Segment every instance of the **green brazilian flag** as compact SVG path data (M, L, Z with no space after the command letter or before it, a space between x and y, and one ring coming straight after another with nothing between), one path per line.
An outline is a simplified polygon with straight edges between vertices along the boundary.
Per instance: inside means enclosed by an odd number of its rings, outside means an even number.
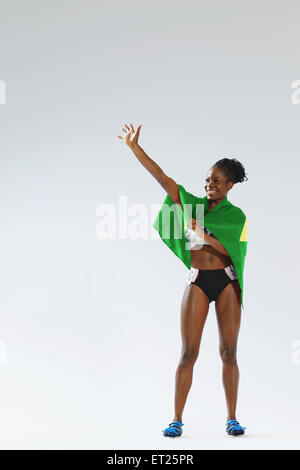
M162 240L187 267L191 270L191 253L189 240L186 236L186 229L189 224L189 219L192 217L197 220L209 230L225 248L228 252L235 269L241 291L241 303L243 309L243 277L245 258L247 250L247 221L246 216L242 210L230 202L226 197L208 212L208 200L207 196L200 198L186 191L182 185L178 185L181 204L183 208L178 204L175 204L168 194L153 224L154 229L158 232Z

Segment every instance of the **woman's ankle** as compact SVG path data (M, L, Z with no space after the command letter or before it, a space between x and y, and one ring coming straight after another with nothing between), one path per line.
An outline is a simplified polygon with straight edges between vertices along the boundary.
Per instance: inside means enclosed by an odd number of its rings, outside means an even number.
M181 423L182 423L182 418L175 417L175 419L174 417L172 422L177 421Z
M236 420L236 416L235 415L231 415L231 417L227 417L227 422L231 420Z

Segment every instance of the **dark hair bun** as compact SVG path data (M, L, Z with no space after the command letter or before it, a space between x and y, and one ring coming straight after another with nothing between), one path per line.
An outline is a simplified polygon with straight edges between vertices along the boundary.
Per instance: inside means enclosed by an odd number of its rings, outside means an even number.
M231 180L234 184L237 183L241 183L244 181L248 180L247 175L246 177L245 169L242 163L235 159L224 158L222 159L217 161L213 166L219 168L224 171L229 180L230 182Z

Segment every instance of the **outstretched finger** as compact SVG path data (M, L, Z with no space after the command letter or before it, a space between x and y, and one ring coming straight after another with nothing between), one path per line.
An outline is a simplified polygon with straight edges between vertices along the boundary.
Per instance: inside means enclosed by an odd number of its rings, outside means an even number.
M132 132L135 132L134 129L133 125L130 123L130 125Z
M141 125L139 126L138 127L136 133L134 137L135 140L138 139L141 127L143 126Z

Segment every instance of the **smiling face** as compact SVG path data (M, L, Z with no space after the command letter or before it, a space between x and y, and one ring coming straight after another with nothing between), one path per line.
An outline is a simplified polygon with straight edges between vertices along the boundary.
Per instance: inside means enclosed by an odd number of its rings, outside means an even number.
M223 199L227 196L228 191L233 187L234 183L232 182L228 182L228 178L222 170L216 167L212 167L207 173L205 181L205 186L204 186L207 196L208 200Z

